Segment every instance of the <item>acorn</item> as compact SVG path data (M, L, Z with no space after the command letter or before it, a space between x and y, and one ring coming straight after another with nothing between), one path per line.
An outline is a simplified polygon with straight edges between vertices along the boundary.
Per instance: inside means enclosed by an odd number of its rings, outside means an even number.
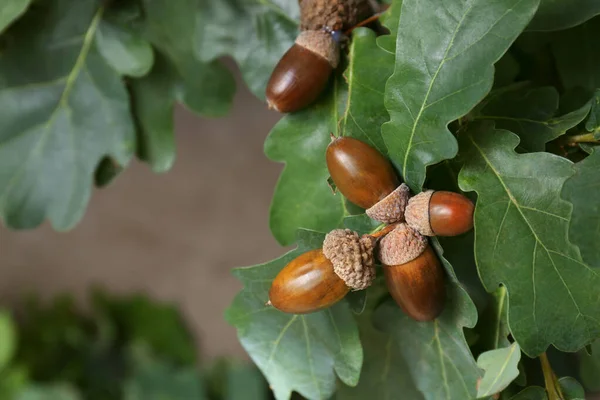
M445 283L444 272L437 256L426 239L415 230L404 223L400 223L389 233L380 240L378 251L378 257L382 264L387 288L394 300L407 315L418 321L431 321L442 313L445 302Z
M332 72L337 66L339 62L339 46L331 34L325 31L310 30L301 32L294 44L282 57L272 73L266 89L266 96L268 107L282 113L294 112L304 108L314 102L326 87Z
M474 206L473 202L462 194L445 191L437 191L429 190L412 197L409 201L405 211L405 218L408 225L415 229L421 234L427 236L456 236L467 232L473 228L473 220Z
M374 252L375 239L367 235L361 237L355 232L345 229L338 229L329 233L324 240L322 249L318 249L307 252L299 256L286 265L277 275L271 285L268 304L286 313L301 314L315 312L329 307L341 300L350 290L362 290L370 286L375 277Z
M396 173L390 161L374 148L359 140L348 137L333 138L326 151L326 162L330 175L338 190L351 202L365 209L367 214L372 218L384 223L392 223L404 220L404 213L410 194L408 186L400 183Z
M369 18L374 14L374 10L369 0L299 0L300 14L300 30L317 30L324 29L334 31L350 29L362 21Z

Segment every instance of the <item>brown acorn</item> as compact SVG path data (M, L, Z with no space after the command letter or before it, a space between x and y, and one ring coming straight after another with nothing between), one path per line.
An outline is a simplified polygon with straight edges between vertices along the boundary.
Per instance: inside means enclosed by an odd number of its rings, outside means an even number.
M428 236L456 236L467 232L473 228L473 221L474 205L471 200L461 194L447 191L434 191L430 190L421 193L415 196L410 199L406 208L405 217L407 224L423 235Z
M350 29L362 21L372 16L374 11L369 0L299 0L301 22L300 27L301 30L318 30L325 29L333 31Z
M424 237L404 223L399 223L394 230L382 238L379 244L378 255L383 267L386 284L389 292L396 302L407 315L418 321L429 321L434 319L442 312L445 301L445 285L444 272L437 256Z
M341 300L350 290L361 290L369 287L375 276L373 253L375 240L369 236L359 237L357 233L349 230L339 229L331 232L326 236L322 249L313 250L300 255L284 267L274 279L269 292L269 304L281 311L288 313L301 314L315 312L329 307Z
M330 75L339 63L339 46L329 32L312 30L302 32L297 38L294 45L283 55L272 73L266 89L266 97L269 108L284 113L294 112L304 108L316 100L327 85Z

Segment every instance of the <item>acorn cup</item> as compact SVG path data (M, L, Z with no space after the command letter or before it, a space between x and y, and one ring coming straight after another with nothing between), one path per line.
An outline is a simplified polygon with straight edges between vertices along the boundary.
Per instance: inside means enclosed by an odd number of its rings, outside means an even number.
M318 30L322 29L331 31L348 30L372 16L375 12L369 0L299 0L300 14L300 30Z
M411 198L408 202L405 212L406 223L424 236L456 236L467 232L473 228L473 221L474 205L471 200L461 194L447 191L437 191L429 190L421 193Z
M329 307L341 300L351 290L363 290L370 286L375 277L374 253L375 238L368 235L359 236L356 232L346 229L337 229L326 235L322 249L311 250L298 256L284 267L273 280L269 293L269 299L268 304L283 312L295 314L302 314L315 312Z
M404 223L399 223L394 229L380 240L378 250L378 257L382 264L387 288L392 297L404 312L413 319L419 321L431 321L440 315L444 307L446 296L444 271L438 258L425 237Z

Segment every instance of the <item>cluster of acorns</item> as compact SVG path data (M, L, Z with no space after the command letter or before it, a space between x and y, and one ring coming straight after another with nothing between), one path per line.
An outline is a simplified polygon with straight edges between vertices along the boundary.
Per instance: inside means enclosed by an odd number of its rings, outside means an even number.
M386 224L385 228L373 234L360 236L351 230L338 229L327 234L321 249L310 251L299 256L282 269L273 282L269 294L269 303L276 308L287 313L300 314L314 312L329 307L340 300L351 290L363 290L370 286L374 279L376 258L382 264L387 288L394 299L407 315L418 321L428 321L436 318L442 312L445 299L444 271L436 254L428 243L427 236L454 236L462 234L472 229L474 205L467 197L457 193L442 191L425 191L411 198L409 187L400 182L391 163L375 149L357 139L342 137L333 140L327 148L326 156L327 166L332 179L340 193L353 203L366 209L366 214L371 218Z

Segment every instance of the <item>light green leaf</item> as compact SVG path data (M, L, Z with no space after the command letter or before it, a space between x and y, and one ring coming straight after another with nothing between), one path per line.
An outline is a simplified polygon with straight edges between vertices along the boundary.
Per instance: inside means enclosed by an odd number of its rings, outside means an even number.
M544 151L546 143L565 134L567 130L574 127L586 117L590 108L590 103L585 104L576 110L561 116L555 116L559 105L559 96L557 90L553 87L542 87L540 88L528 88L512 91L500 91L496 94L492 94L484 101L485 105L481 110L479 115L474 117L475 120L494 120L498 128L506 129L518 134L521 140L519 147L527 151Z
M473 124L461 137L461 151L464 166L459 176L461 188L478 193L475 217L476 246L475 252L480 278L489 292L503 284L507 288L509 299L509 325L513 336L527 355L536 357L552 344L562 351L576 351L600 334L600 297L589 296L600 284L600 273L582 261L578 251L567 239L570 205L559 197L563 183L572 173L570 161L548 153L516 154L513 149L519 144L517 136L507 131L496 130L491 123Z
M134 129L130 114L128 96L119 75L105 63L97 50L94 39L104 9L95 0L82 0L74 3L67 0L49 0L36 5L11 32L11 39L0 57L0 215L8 225L17 228L33 228L48 218L56 229L69 229L79 220L84 211L90 196L93 175L97 165L105 155L109 155L122 166L127 165L134 150Z
M562 192L562 197L573 204L573 209L570 222L569 231L569 240L579 247L583 259L591 265L599 266L600 264L600 229L600 205L596 200L600 194L600 188L598 184L598 173L600 170L600 152L596 148L592 154L582 161L574 165L575 174L565 182Z
M148 73L152 66L154 59L154 54L151 45L136 32L132 32L114 22L109 19L103 19L99 25L96 37L96 45L107 63L120 74L135 77L139 77Z
M16 350L17 342L17 329L10 313L6 311L0 311L0 373L9 364Z
M527 28L527 30L544 31L560 30L572 27L578 25L600 13L600 3L595 0L541 0L539 9L534 18Z
M298 248L280 258L265 264L237 269L233 272L244 284L244 290L237 295L233 303L226 313L227 320L236 327L240 342L268 380L277 400L288 399L294 390L309 399L328 399L335 390L336 373L345 384L357 385L363 359L363 353L355 321L348 305L343 301L326 310L310 314L298 315L287 314L265 305L272 280L285 265L298 255L308 250L321 247L325 235L308 231L299 231Z
M392 159L396 162L404 179L413 190L420 189L425 179L426 167L454 157L458 149L456 141L447 128L448 123L466 114L482 99L492 86L494 71L493 65L504 53L535 13L539 0L501 0L491 3L486 0L446 1L441 8L436 0L403 0L397 37L395 71L386 86L385 103L392 120L382 126L382 134Z
M13 400L78 400L83 399L72 385L65 384L60 384L42 385L36 384L27 387L27 388L17 394Z
M477 365L486 372L478 385L477 394L477 398L490 396L500 392L506 388L519 374L518 366L521 356L521 352L518 343L513 343L511 346L488 351L480 355L477 360Z
M597 51L597 41L600 34L600 17L596 17L586 23L560 33L553 36L552 46L559 74L565 89L579 87L589 90L590 94L596 89L600 87L600 52ZM597 3L599 8L600 10L600 3Z
M24 14L32 0L3 0L0 6L0 34L13 22Z
M587 390L594 392L600 391L600 381L597 379L600 375L600 340L596 340L592 345L592 353L588 354L584 351L580 351L579 354L580 359L579 372L581 380Z
M223 55L230 55L237 61L245 81L252 93L260 99L264 99L266 85L273 69L281 57L292 45L298 33L299 10L297 1L281 0L247 0L243 1L233 0L216 1L212 0L201 0L197 15L196 44L197 55L203 60L211 60Z

